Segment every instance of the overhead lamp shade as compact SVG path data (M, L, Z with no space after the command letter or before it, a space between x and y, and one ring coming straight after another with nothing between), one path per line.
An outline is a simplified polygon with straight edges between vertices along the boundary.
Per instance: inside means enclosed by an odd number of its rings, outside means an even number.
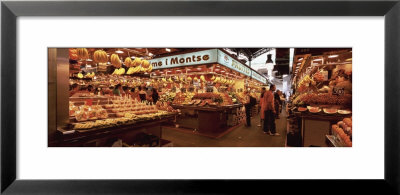
M267 56L266 67L269 73L273 70L274 66L271 56L273 55L269 54Z
M273 64L272 58L272 54L268 54L267 57L267 59L266 64L271 63Z

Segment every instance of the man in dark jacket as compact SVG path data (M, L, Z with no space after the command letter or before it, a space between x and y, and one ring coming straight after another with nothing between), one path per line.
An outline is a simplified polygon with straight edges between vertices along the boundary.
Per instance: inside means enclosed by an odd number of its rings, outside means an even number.
M279 119L280 109L281 103L282 105L281 101L279 93L280 95L280 91L278 89L275 93L274 91L275 108L276 112L275 113L276 115L274 116L278 119Z

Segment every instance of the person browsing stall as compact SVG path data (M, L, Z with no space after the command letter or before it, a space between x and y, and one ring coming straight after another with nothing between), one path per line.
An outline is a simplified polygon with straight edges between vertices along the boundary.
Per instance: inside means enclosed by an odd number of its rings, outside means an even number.
M261 127L263 123L264 118L264 114L263 105L262 107L263 101L262 102L265 91L266 93L266 88L264 87L263 86L261 90L260 101L260 125L259 123L258 127Z
M273 84L270 86L270 90L269 90L265 92L264 93L262 101L263 101L262 105L264 112L264 127L263 129L266 134L278 136L280 134L276 132L275 117L276 110L275 107L275 103L274 92L276 88Z
M249 93L246 89L244 92L244 97L245 101L244 103L245 107L246 121L246 126L249 127L251 126L250 113L251 115L251 107L250 102L251 98Z

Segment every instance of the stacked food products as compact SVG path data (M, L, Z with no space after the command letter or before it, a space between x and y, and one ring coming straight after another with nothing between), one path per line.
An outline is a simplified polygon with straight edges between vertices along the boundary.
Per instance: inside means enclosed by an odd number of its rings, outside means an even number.
M236 97L240 102L245 102L245 97L244 93L238 93L237 92Z
M227 93L229 94L229 98L230 96L232 100L232 103L236 104L240 103L240 102L237 97L236 93L232 92Z
M77 123L73 123L74 129L88 129L102 127L111 125L115 125L135 122L137 120L146 119L150 119L155 117L159 117L173 113L178 112L178 110L176 110L166 104L149 105L145 103L130 99L126 98L124 99L120 98L116 98L103 105L93 105L91 106L87 105L75 106L74 103L70 102L70 116L74 117ZM97 120L99 119L105 119L103 120Z
M227 93L211 92L201 93L197 93L188 92L184 93L177 93L172 103L172 104L177 105L184 105L207 106L225 106L232 105L235 103L237 103L237 99Z
M222 101L221 105L223 106L232 105L233 103L232 98L226 93L221 93L220 96L221 96L223 101Z
M161 93L159 101L164 102L171 102L175 100L177 94L172 92L166 92L162 94Z
M244 122L246 118L245 113L245 111L243 107L242 108L236 109L232 111L233 113L229 115L228 114L228 118L227 125L230 126L235 126Z
M335 137L341 145L348 147L351 147L352 145L352 117L348 118L344 118L341 122L340 120L337 124L332 125L332 132Z
M212 106L216 106L223 102L221 101L223 101L220 95L221 94L208 92L206 93L198 93L193 96L192 101L188 102L187 105L205 106L207 105Z
M195 94L196 93L190 92L186 92L184 93L177 93L175 97L172 102L173 104L178 105L186 104L191 101L192 101L192 99Z
M108 118L108 114L106 110L102 108L103 107L99 105L87 106L89 105L75 106L71 101L70 103L69 110L69 114L71 117L75 117L76 120L79 121L94 120L99 119L103 119Z

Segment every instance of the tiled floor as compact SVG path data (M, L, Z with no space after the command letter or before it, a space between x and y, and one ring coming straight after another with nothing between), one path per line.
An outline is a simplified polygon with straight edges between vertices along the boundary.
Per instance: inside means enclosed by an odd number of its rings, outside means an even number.
M174 147L285 147L286 133L286 120L285 113L281 113L280 119L276 119L277 132L281 134L280 136L270 136L263 133L261 127L257 127L260 121L259 116L254 116L251 121L252 127L246 127L242 125L232 131L224 136L218 139L211 138L203 136L174 130L165 128L163 130L162 138L168 140L172 141Z

